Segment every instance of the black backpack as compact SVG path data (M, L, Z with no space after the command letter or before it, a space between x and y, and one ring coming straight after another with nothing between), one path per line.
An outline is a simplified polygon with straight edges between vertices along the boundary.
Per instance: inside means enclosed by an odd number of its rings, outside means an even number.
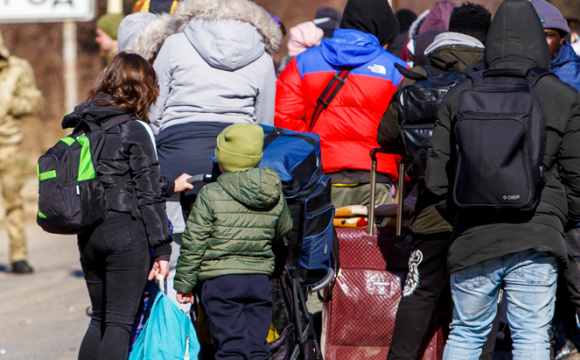
M473 87L462 92L459 96L457 104L457 115L453 125L455 141L455 175L453 187L453 198L456 206L467 209L486 210L492 213L532 215L538 205L545 182L542 160L544 155L546 134L546 119L533 87L541 77L551 74L548 70L537 68L527 70L486 70L468 75L473 83Z
M37 168L38 172L39 188L37 223L47 232L59 234L78 234L99 223L103 220L111 200L131 178L129 172L122 178L110 194L106 194L103 186L96 174L96 164L103 147L108 129L134 118L130 115L122 115L111 118L103 123L85 119L73 130L72 134L59 140L56 145L47 150L39 159Z
M404 87L398 96L398 112L401 137L405 150L405 160L408 169L407 174L414 179L423 179L425 175L428 150L431 146L431 139L438 112L443 99L447 92L458 83L466 78L466 72L475 71L471 67L462 72L455 69L451 63L446 72L429 66L424 66L427 76L425 76L399 66L397 68L405 77L417 80L417 82Z

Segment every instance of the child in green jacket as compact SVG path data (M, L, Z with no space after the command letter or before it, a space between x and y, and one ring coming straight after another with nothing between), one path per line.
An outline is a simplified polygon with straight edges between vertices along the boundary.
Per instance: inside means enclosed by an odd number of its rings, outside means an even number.
M215 155L222 172L215 183L208 184L201 189L188 219L178 262L174 285L179 303L194 303L193 289L199 281L203 282L201 290L201 300L206 309L212 338L217 350L216 359L269 359L269 347L266 341L272 317L272 296L269 278L274 268L274 255L272 249L272 241L289 233L292 227L292 220L282 191L280 178L276 171L269 167L258 168L262 155L264 133L260 126L247 123L238 123L227 127L218 137Z

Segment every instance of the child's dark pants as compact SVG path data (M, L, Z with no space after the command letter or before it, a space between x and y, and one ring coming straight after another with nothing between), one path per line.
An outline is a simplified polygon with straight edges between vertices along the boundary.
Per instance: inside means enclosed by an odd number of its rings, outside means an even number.
M217 349L216 360L226 359L231 360L267 360L269 356L269 346L266 341L272 318L272 297L269 277L265 275L227 275L205 281L202 288L202 300L207 312L212 338Z

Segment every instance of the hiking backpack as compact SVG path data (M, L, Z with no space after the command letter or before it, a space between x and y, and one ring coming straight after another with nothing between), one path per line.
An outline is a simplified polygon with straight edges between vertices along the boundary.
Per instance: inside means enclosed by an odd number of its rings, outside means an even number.
M546 119L533 87L541 77L551 74L547 69L534 68L527 71L511 69L486 70L468 75L473 83L473 87L462 92L459 96L457 104L457 116L453 124L453 134L455 138L455 176L453 186L453 198L456 205L462 208L485 210L498 213L508 212L523 214L532 214L538 205L545 182L542 163L545 148L546 130Z
M314 285L325 279L333 266L333 259L334 233L333 221L335 208L330 201L330 193L331 187L330 178L323 174L321 165L319 135L312 133L301 133L265 125L262 125L265 134L263 156L260 166L269 166L275 169L280 176L283 190L293 221L293 229L287 237L289 250L293 252L298 262L300 280L306 285Z
M275 169L280 176L283 190L293 222L293 228L283 241L273 242L272 246L276 259L274 272L271 278L273 305L272 327L279 336L270 342L270 359L280 360L297 359L311 360L322 359L319 344L314 331L312 316L305 307L305 288L314 291L320 288L326 288L324 301L330 300L337 272L340 266L338 255L338 240L335 235L333 221L335 209L331 202L331 182L329 177L322 173L320 139L317 134L296 132L270 126L262 125L264 132L263 158L259 166L269 166Z
M102 221L110 204L111 200L131 178L129 172L122 178L106 199L104 187L96 174L97 161L105 143L106 130L134 118L130 115L120 115L112 118L102 123L87 119L82 120L69 136L62 138L39 158L37 166L39 185L37 223L47 232L58 234L78 234Z
M416 179L423 179L425 174L428 150L431 146L431 139L438 112L443 99L449 90L466 77L466 73L474 70L470 67L463 72L452 68L447 71L437 70L430 66L425 66L426 76L414 72L399 65L398 69L404 76L418 81L403 88L398 97L398 110L401 138L404 145L406 161L408 168L407 174Z

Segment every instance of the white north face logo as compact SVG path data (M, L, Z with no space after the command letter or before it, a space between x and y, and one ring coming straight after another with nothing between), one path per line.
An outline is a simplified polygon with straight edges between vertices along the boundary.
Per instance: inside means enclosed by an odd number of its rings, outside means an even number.
M371 65L373 66L368 66L368 69L372 72L384 75L386 75L386 69L384 66L376 64Z

